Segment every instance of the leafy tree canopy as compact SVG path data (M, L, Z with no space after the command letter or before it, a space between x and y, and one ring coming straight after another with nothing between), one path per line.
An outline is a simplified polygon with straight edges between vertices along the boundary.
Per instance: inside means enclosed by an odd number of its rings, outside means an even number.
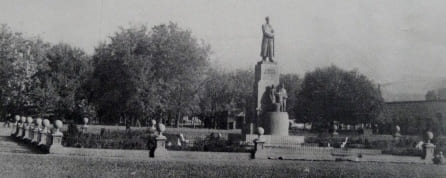
M297 97L297 107L295 112L299 114L298 119L305 122L312 122L326 124L335 121L349 124L373 122L381 111L383 104L383 99L379 90L367 77L355 71L346 71L334 66L323 68L318 68L314 71L310 72L306 74L302 84L302 88Z
M115 121L120 118L136 120L159 113L169 113L169 116L175 115L178 121L182 114L189 114L197 107L198 91L201 83L204 79L204 73L207 69L210 50L209 46L195 39L190 31L182 29L173 23L157 25L150 30L145 26L122 28L110 38L110 43L101 44L96 50L94 57L94 74L91 82L92 99L98 108L98 112L104 120Z

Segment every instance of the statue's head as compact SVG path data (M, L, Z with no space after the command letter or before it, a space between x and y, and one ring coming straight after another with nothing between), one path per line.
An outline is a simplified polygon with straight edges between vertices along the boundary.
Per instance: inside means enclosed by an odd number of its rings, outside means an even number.
M265 19L266 22L269 23L269 16L266 16Z

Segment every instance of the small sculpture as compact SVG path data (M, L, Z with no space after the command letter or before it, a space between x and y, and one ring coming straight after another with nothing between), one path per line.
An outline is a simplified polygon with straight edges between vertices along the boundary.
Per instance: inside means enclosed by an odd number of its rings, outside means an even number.
M38 118L35 120L36 126L40 128L42 124L42 119L40 118Z
M262 127L258 127L257 130L258 134L258 138L256 140L261 142L265 140L264 139L263 136L265 131L264 130Z
M260 135L264 135L264 129L262 127L258 127L257 129L258 131L259 136Z
M25 118L27 117L22 116L21 118L21 122L23 126L24 126L27 119Z
M164 137L163 135L163 131L164 132L166 128L164 124L160 123L158 125L159 137Z
M273 85L271 85L269 92L269 99L271 103L271 105L274 105L276 102L275 90L275 86Z
M427 131L425 134L426 144L431 144L431 140L432 140L434 136L432 132L431 131Z
M157 120L152 119L151 122L151 127L155 127L157 122L155 121Z
M18 125L20 120L20 116L19 115L15 115L15 121L12 128L11 133L13 135L15 135L17 132Z
M48 119L44 119L43 121L43 125L44 127L42 131L44 133L49 133L49 130L48 130L50 126L50 121Z
M63 126L63 122L60 120L56 120L54 126L55 124L55 134L62 134L60 131L60 130Z
M86 117L83 118L84 125L87 125L89 121L90 120Z
M286 89L284 87L283 82L279 87L276 92L276 100L278 104L279 102L280 106L279 111L282 112L286 112L286 102L287 98L288 98Z
M155 126L156 126L156 121L155 120L151 120L151 127L148 128L148 132L151 134L155 134L157 130Z
M443 152L441 151L437 154L436 154L433 160L434 162L434 164L438 164L443 165L441 164L446 164L446 160L443 155Z
M27 117L27 123L28 127L32 125L33 121L32 117Z
M338 135L340 134L337 132L338 128L338 125L335 124L334 123L332 127L333 131L332 134L333 136Z
M35 121L36 126L35 124L35 130L40 131L42 128L42 119L41 118L37 118Z
M394 137L401 137L401 135L400 130L401 130L399 126L397 125L396 124L395 129Z
M342 142L342 145L341 143L340 148L345 148L346 145L348 141L348 137L346 137L344 142Z

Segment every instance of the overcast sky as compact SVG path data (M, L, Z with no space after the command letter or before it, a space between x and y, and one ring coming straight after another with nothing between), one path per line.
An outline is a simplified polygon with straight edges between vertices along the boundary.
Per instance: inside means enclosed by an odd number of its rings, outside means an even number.
M128 27L133 24L143 24L151 26L172 21L193 32L194 36L205 41L211 45L213 52L213 59L228 69L253 67L260 58L261 25L265 16L270 16L271 23L276 33L276 59L279 63L282 73L294 73L303 74L316 68L333 64L345 69L357 69L375 81L383 83L420 78L446 78L446 5L444 0L307 0L274 1L252 0L226 0L222 1L198 0L141 0L111 1L91 0L43 0L39 1L19 0L0 0L0 23L7 23L13 30L23 32L28 36L41 36L44 40L54 43L63 41L84 49L87 53L92 54L96 45L107 38L121 26Z

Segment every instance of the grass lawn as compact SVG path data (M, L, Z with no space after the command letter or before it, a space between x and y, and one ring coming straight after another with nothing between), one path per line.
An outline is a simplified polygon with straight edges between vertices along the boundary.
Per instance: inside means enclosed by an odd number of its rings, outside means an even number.
M270 160L230 161L208 160L158 160L146 158L137 160L113 158L104 158L46 155L0 153L0 169L1 177L71 177L75 178L100 177L209 177L378 177L382 178L389 177L446 177L446 166L417 164L372 163L338 162L316 162L304 161Z

